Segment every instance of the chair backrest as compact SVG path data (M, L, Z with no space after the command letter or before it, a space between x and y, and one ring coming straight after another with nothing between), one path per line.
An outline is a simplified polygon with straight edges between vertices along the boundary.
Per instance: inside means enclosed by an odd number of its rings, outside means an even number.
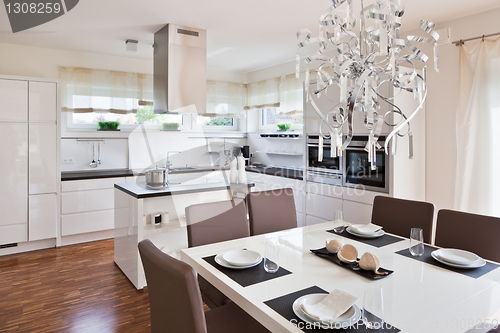
M151 323L151 329L152 333L170 332L183 333L206 333L207 331L202 300L195 271L189 265L170 256L160 251L148 238L139 242L138 246L147 281L147 285L150 303Z
M245 202L241 199L235 199L228 201L222 201L210 203L197 204L186 207L187 232L188 238L188 246L191 247L220 242L249 236L249 229Z
M247 200L249 214L250 228L250 234L253 236L278 231L295 228L297 227L297 220L295 203L292 188L286 188L282 189L271 190L248 193Z
M434 205L430 203L418 201L406 200L383 196L376 196L374 200L371 223L382 226L386 232L409 238L410 234L411 228L422 228L425 242L430 244L432 240L434 211Z
M437 220L437 228L436 232L435 245L446 248L454 248L461 249L473 252L482 257L489 260L500 262L500 244L499 240L500 230L500 218L473 214L450 210L439 210Z

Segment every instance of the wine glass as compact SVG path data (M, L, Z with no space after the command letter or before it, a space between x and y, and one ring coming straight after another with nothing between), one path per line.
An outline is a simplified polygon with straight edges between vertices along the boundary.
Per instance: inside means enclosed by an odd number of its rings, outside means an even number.
M413 257L414 256L422 256L424 253L423 231L423 229L419 228L418 228L411 228L410 237L410 245L409 250Z
M264 268L266 272L271 273L275 273L278 271L279 267L279 246L274 242L270 240L266 241L265 245Z
M365 285L363 304L363 321L366 327L369 329L377 330L383 328L384 324L384 315L383 294L383 290L381 285L377 283L369 283Z
M343 218L343 212L341 211L335 211L334 214L333 226L333 230L336 234L340 234L339 235L343 233L345 229L345 222Z

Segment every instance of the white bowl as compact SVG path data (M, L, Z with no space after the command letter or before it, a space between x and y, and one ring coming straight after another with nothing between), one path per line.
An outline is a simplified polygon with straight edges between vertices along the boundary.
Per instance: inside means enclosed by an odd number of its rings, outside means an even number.
M252 265L261 260L261 255L255 251L245 250L237 250L233 251L229 251L223 254L223 259L230 264L236 266L248 266Z

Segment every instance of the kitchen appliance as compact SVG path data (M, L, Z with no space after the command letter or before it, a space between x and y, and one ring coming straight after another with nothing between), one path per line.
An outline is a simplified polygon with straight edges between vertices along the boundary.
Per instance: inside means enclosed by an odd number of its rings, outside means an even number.
M159 168L156 165L156 169L151 169L146 171L145 174L146 181L146 185L148 188L157 189L162 188L166 186L166 169L164 168Z
M342 185L342 165L343 161L341 157L331 157L331 139L323 139L321 144L319 135L308 135L307 140L307 150L306 154L307 164L307 168L306 177L308 181L333 185Z
M168 24L154 34L154 113L179 112L186 112L202 114L206 112L206 30L198 29L172 24Z
M382 135L378 141L380 145L376 150L376 169L372 170L366 149L368 141L368 136L354 136L351 142L347 147L343 154L343 186L347 187L351 187L380 192L389 193L389 175L390 155L386 154L384 148L386 137Z

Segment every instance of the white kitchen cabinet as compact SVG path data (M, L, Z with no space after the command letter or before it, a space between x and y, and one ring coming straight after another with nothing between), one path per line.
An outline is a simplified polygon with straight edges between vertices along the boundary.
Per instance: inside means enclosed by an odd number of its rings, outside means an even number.
M53 193L57 192L57 163L58 159L57 152L57 129L55 124L43 123L29 124L29 194Z
M111 187L110 189L105 189L85 191L71 192L62 193L62 214L69 214L110 209L114 209L114 191Z
M307 182L306 188L306 192L335 198L342 199L343 197L344 188L341 186L337 186L319 183L309 182Z
M89 179L85 180L65 181L61 183L62 192L72 192L89 190L106 189L114 188L114 183L126 183L126 177L117 177L115 178Z
M309 193L306 193L306 214L328 220L334 220L334 211L341 211L343 207L343 202L341 199Z
M29 197L29 240L32 241L52 238L56 238L57 212L57 197L56 193L49 193L51 194L31 195Z
M41 122L50 121L55 122L57 119L57 84L54 82L43 82L29 81L29 122Z
M310 215L306 215L305 221L305 225L307 226L315 224L323 223L332 220L326 219L325 219L317 217Z
M25 229L27 228L28 216L27 217L28 207L28 138L28 125L20 123L0 123L0 154L1 158L0 169L0 226L15 225L23 224ZM12 242L24 241L17 236L12 238ZM7 235L3 235L2 239L6 239ZM24 240L28 237L26 233ZM5 234L1 230L0 234Z
M68 214L62 216L62 236L66 236L100 231L105 230L112 230L114 227L114 210L104 210L102 211L98 211L88 212L76 214Z
M5 79L0 79L0 121L25 122L28 120L28 81Z
M374 207L370 204L367 204L345 200L343 202L343 216L345 221L350 223L357 224L367 224L371 222L372 208Z

